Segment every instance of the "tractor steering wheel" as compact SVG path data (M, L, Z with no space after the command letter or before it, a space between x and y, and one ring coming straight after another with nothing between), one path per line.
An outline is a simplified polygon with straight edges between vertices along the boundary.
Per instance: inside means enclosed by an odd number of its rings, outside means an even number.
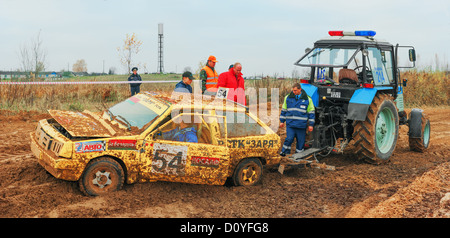
M356 70L365 66L361 65L353 69L353 70L357 71ZM366 71L370 71L369 66L368 68L366 64ZM361 71L362 73L362 70Z
M357 69L362 68L365 66L359 66L353 69L356 73L356 71ZM366 71L370 71L370 69L367 65L366 67L365 65ZM362 70L361 71L362 73Z

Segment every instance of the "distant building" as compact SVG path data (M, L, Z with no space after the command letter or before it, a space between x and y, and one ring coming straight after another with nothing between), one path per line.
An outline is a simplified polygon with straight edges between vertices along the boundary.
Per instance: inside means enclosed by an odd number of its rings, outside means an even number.
M25 72L11 71L0 71L0 78L1 80L6 79L24 79L31 74Z
M50 71L46 72L39 72L36 78L45 79L58 79L74 77L90 76L94 76L107 75L104 73L97 73L77 72L67 71L61 72ZM0 71L0 80L22 79L33 78L34 78L34 73L32 72L7 71Z

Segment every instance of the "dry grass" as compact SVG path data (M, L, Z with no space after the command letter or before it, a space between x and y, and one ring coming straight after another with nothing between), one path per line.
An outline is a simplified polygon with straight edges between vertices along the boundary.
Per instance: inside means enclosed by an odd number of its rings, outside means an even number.
M103 105L110 106L125 99L130 96L129 84L116 84L110 85L98 84L96 85L0 85L0 110L23 111L32 111L45 112L49 109L70 110L81 111L86 109L96 111L104 109ZM450 106L450 87L446 86L450 83L450 75L444 72L410 71L401 74L401 78L407 78L408 82L404 90L404 99L406 107L425 106ZM254 87L259 94L259 88L267 88L267 102L271 102L271 88L278 88L278 95L280 103L284 97L291 91L291 87L296 80L291 79L281 80L277 80L270 78L259 80L246 80L246 88ZM175 83L163 83L159 84L141 84L141 91L170 92L174 89ZM106 76L104 77L93 77L76 79L80 81L99 80L109 81L110 80L125 80L126 76ZM143 80L179 80L182 78L178 75L170 75L165 77L155 78L150 78L155 76L146 76Z
M401 74L401 79L408 79L407 85L404 89L404 100L406 107L423 106L450 106L450 89L449 85L450 81L450 74L444 72L414 71L410 71Z
M129 84L97 84L89 85L73 84L71 85L0 85L0 110L25 111L32 111L45 112L50 109L81 111L86 109L96 111L104 109L104 105L110 106L127 98L130 96ZM173 90L175 83L141 84L141 91L164 91ZM126 76L122 77L110 78L100 78L101 81L126 81ZM99 80L99 76L87 78L77 79L77 81L88 81ZM167 77L162 80L175 80L175 77Z

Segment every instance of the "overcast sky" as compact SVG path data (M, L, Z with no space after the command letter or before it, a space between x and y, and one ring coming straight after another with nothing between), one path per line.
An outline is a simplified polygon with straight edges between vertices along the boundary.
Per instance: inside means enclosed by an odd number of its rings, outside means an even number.
M140 53L134 57L135 63L146 64L149 72L157 72L158 48L158 23L164 23L164 67L166 72L182 72L185 67L191 67L195 71L201 61L205 62L209 55L215 55L219 62L216 67L219 73L225 71L231 63L242 62L244 75L250 76L256 74L290 76L294 69L300 69L292 64L301 57L306 47L311 47L316 40L327 36L329 30L373 30L377 32L376 37L397 44L415 46L421 66L435 66L436 53L440 64L450 64L450 0L370 0L342 0L228 0L224 1L206 0L162 0L156 1L120 0L0 0L0 70L15 70L21 67L18 55L20 47L28 42L40 32L44 47L47 53L46 70L57 71L69 68L79 59L84 59L87 64L88 72L103 72L103 63L106 73L110 67L115 67L119 73L125 73L126 69L120 64L117 47L122 46L127 33L135 33L138 39L143 42Z

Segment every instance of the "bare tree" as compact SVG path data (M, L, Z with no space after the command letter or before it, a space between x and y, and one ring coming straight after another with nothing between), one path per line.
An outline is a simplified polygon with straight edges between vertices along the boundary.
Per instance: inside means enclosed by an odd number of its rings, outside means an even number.
M186 66L183 70L183 72L188 72L186 71L192 72L192 68L190 66Z
M19 58L20 60L21 66L20 70L24 72L31 72L32 70L32 62L28 47L25 44L20 46Z
M77 60L75 64L74 63L72 68L73 72L87 72L87 65L84 59L80 59L82 60Z
M33 72L35 77L41 72L45 70L46 64L46 52L43 48L42 44L42 40L40 36L42 30L40 30L35 38L31 39L29 44L23 44L20 48L19 58L21 63L21 70L25 72Z
M198 66L198 68L195 72L195 73L199 78L199 75L201 71L203 68L204 67L206 66L207 62L203 61L199 61Z
M142 41L137 40L135 33L133 33L130 37L129 34L126 34L126 39L124 40L124 44L122 48L118 46L117 51L119 52L119 56L121 61L124 66L127 66L128 73L131 73L131 66L133 54L137 54L140 50L140 46L142 45Z

